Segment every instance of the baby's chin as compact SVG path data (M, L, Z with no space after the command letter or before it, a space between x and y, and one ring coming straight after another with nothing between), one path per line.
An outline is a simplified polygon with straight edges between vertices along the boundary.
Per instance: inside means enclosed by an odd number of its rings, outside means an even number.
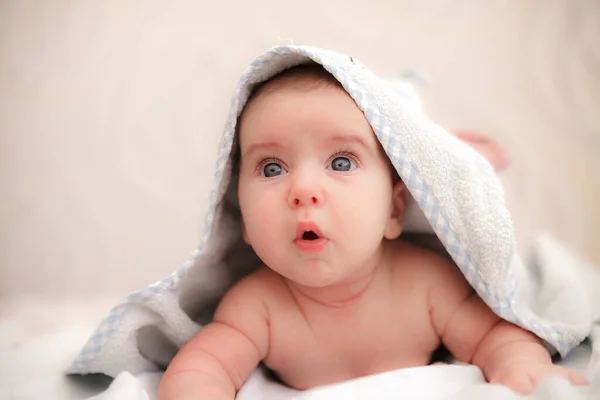
M329 287L333 287L341 283L341 281L336 279L330 278L325 278L303 277L295 277L291 278L288 278L288 280L293 282L294 284L308 288L315 289L325 289Z
M283 276L289 281L297 285L314 289L324 289L341 285L351 279L346 268L341 267L335 267L328 265L323 265L320 263L316 263L317 264L303 265L299 266L291 270L283 272L275 271Z

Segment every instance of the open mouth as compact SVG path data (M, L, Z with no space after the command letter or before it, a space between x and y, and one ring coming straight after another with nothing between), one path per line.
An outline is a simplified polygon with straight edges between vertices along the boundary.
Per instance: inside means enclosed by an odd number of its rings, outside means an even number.
M320 238L320 236L313 231L311 230L312 231L307 231L302 234L302 239L305 240L311 241L316 240Z
M296 240L313 241L317 240L324 237L316 223L309 221L305 222L301 222L297 224L296 231Z
M299 249L304 252L315 253L319 252L325 249L329 241L321 232L316 224L312 222L302 222L297 225L296 236L294 243L297 247Z

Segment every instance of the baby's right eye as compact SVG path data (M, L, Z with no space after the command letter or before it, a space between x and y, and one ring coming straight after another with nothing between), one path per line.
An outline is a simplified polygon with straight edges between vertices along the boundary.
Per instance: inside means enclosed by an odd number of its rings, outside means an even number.
M270 161L266 163L261 167L261 175L264 177L269 178L277 176L282 175L287 172L285 170L279 162Z

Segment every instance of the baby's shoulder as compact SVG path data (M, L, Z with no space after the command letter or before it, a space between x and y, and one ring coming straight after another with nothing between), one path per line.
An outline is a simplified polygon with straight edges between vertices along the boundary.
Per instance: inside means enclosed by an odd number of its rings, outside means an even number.
M254 271L237 282L228 292L226 296L243 297L256 300L257 301L265 301L271 299L281 291L282 284L282 280L280 276L265 266L261 266Z
M242 316L253 316L251 317L261 316L267 319L269 314L270 306L276 299L279 284L276 277L273 272L265 268L261 267L238 281L226 292L220 301L215 314L214 320L231 321L239 320Z

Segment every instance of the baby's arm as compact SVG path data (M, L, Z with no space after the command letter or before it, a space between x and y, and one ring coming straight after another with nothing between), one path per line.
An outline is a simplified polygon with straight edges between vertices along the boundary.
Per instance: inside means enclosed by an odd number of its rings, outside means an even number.
M438 260L432 270L436 272L432 278L434 282L429 293L430 308L433 326L444 344L457 359L474 364L481 368L487 380L491 382L504 384L518 392L526 394L531 392L539 380L548 375L562 375L575 384L587 384L585 378L569 370L552 364L551 357L537 336L498 317L491 310L472 289L456 266L444 260Z
M268 315L260 290L260 283L254 276L250 276L236 285L226 294L218 307L212 322L203 327L194 338L181 349L171 362L160 384L158 396L158 400L181 400L222 399L233 400L237 392L261 360L265 358L268 351Z

